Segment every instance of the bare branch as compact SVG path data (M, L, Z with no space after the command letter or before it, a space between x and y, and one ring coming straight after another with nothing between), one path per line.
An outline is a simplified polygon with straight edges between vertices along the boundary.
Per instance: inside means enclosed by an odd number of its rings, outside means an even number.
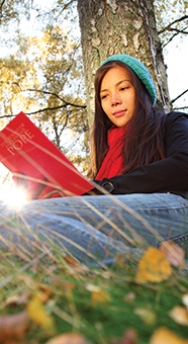
M173 28L169 29L169 31L175 32L168 40L164 45L163 43L163 48L169 44L177 35L182 34L188 34L188 33L187 31L183 31L187 29L187 25L184 29L180 30Z
M169 40L164 44L163 43L163 48L167 46L179 33L176 32L175 34L171 36Z
M169 28L168 31L173 32L174 30L177 34L181 33L184 34L188 34L188 31L184 31L187 29L187 25L185 28L180 30L181 29L173 28Z
M5 2L5 0L3 0L0 4L0 10L2 10L2 8Z
M188 16L186 15L184 16L179 18L175 20L162 29L163 30L158 31L158 34L160 34L170 29L172 25L182 21L186 19L188 19Z
M179 95L170 102L173 103L178 99L184 95L184 94L188 92L188 89L186 90Z
M75 107L84 108L86 108L86 105L77 104L66 101L64 98L62 98L57 94L53 92L46 91L34 89L25 89L27 90L23 90L23 92L26 91L37 92L47 94L52 95L57 98L61 100L61 101L66 104L63 106L64 105L60 106L63 107L67 106L68 105Z
M177 110L178 111L182 110L185 111L185 109L188 109L188 106L185 106L181 107L173 107L173 110Z
M54 107L48 107L34 111L35 112L28 112L30 113L24 112L28 115L33 115L39 113L40 113L51 110L55 110L59 109L64 108L68 105L67 104L69 105L69 103L66 104ZM0 116L0 119L7 118L11 118L16 116L17 115L12 115L12 114L10 115L6 115ZM87 106L76 106L79 107L85 108Z

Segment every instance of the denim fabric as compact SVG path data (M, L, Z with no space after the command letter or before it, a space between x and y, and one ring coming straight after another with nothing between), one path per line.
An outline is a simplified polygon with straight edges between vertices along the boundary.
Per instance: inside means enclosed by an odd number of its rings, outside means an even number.
M0 230L0 248L8 245L4 242L12 237L14 243L18 242L22 246L27 244L25 238L30 238L32 242L40 239L44 242L50 241L56 245L60 246L66 252L72 254L83 263L89 264L96 261L106 264L113 261L114 255L118 253L129 252L131 248L142 248L149 245L158 246L161 242L173 239L177 244L181 244L188 251L188 201L178 195L154 193L154 194L107 195L74 197L68 197L28 202L21 210L17 211L11 210L1 205ZM18 235L18 228L22 230Z

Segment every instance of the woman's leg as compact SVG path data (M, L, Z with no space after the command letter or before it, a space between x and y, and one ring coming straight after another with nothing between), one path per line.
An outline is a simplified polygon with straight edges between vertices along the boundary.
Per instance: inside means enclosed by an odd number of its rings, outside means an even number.
M83 245L82 238L82 227L85 232L95 233L98 236L97 241L103 240L106 242L110 238L114 239L113 244L118 240L117 247L122 243L129 247L151 245L157 246L161 242L175 238L180 241L180 240L186 244L188 241L187 231L188 233L188 201L179 196L171 194L154 194L138 194L111 196L91 196L59 198L40 201L34 201L28 202L22 210L17 215L25 219L30 225L32 222L32 212L38 212L38 223L40 226L41 220L41 214L48 216L49 220L51 215L55 215L56 220L51 221L50 225L55 233L56 229L55 222L60 220L61 224L58 229L61 233L61 228L63 225L65 237L69 232L73 240L79 240ZM72 234L70 228L75 229L75 223L80 224ZM4 210L4 214L8 211ZM102 237L99 236L103 233Z
M110 265L114 262L116 254L137 254L138 250L127 247L119 241L113 239L104 234L90 225L82 222L73 218L49 212L39 211L32 209L25 209L25 211L14 212L12 211L7 211L1 212L0 221L0 251L6 251L22 258L25 257L31 257L40 255L42 253L47 256L53 254L53 252L57 251L59 256L72 255L81 262L90 266L101 266ZM31 207L35 207L34 202Z

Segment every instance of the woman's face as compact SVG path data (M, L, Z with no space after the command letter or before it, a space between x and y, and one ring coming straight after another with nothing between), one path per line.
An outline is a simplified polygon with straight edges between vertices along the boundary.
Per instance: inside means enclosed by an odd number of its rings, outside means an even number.
M119 66L115 66L107 72L103 78L101 85L100 93L101 105L103 110L112 123L117 127L121 127L128 123L132 117L135 112L136 106L136 93L134 88L131 82L129 73L123 67Z

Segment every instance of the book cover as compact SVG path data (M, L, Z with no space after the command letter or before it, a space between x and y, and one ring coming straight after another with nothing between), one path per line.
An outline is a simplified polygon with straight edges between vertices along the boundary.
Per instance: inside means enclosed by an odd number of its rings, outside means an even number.
M30 199L37 199L75 195L81 195L93 189L93 185L83 176L69 160L42 132L22 111L14 118L8 124L0 133L0 160L11 172L16 183L26 187Z

